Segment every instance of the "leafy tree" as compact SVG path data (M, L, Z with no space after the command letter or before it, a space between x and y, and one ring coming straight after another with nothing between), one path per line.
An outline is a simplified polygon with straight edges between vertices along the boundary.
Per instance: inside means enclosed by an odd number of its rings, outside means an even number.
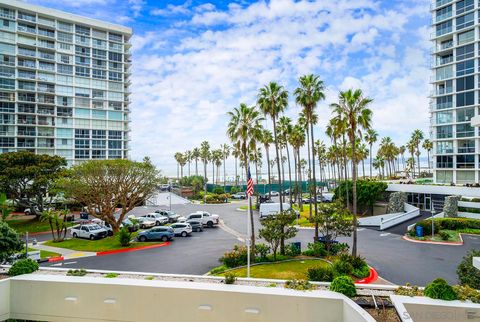
M480 257L480 250L471 250L467 255L463 257L463 259L459 265L457 269L457 273L459 281L463 285L467 285L476 289L480 289L480 270L473 266L473 257Z
M51 230L52 236L54 242L60 242L64 240L66 236L67 231L66 216L68 215L68 211L48 210L42 213L40 220L48 222Z
M373 206L375 202L382 199L385 192L388 186L387 183L380 181L374 181L358 180L356 185L357 189L357 201L359 208L373 212ZM343 198L347 189L350 203L353 199L353 194L352 192L353 188L352 181L350 180L348 181L342 181L339 186L335 188L334 193L334 199L339 200Z
M67 164L66 160L62 157L37 154L31 152L24 151L0 154L0 189L13 199L17 205L21 207L30 208L31 212L39 217L45 209L47 202L57 195L58 190L55 189L55 180L61 177ZM47 201L47 193L51 199Z
M21 251L23 248L23 243L20 239L19 235L15 230L8 226L7 222L1 221L0 224L0 264L6 260L11 257L14 253Z
M352 209L354 229L353 234L352 256L356 256L357 252L357 233L356 229L357 221L357 188L356 184L357 180L356 137L362 137L362 130L366 130L370 128L372 111L366 107L372 102L372 99L363 96L362 90L358 89L354 90L350 89L339 94L339 104L335 103L331 105L337 115L344 119L346 123L346 133L352 150L352 175L353 187L352 191L353 197L353 205Z
M6 194L2 193L0 193L0 213L2 221L5 221L8 217L13 211L13 208L8 205L7 200Z
M290 211L286 211L274 216L269 216L262 222L263 228L259 230L259 236L269 243L275 260L278 248L282 241L292 238L296 235L297 229L290 224L295 219L294 214L293 219ZM287 220L290 220L288 225L285 224Z
M66 178L65 178L58 183L65 191L66 196L71 198L85 206L89 214L102 220L110 224L115 234L119 229L120 225L129 211L153 195L159 183L159 172L152 163L147 160L143 162L139 162L117 159L119 160L94 160L86 162L71 168ZM117 207L121 208L117 218L114 214Z
M351 236L353 229L352 216L350 212L343 206L341 202L335 202L333 203L323 203L319 204L318 212L314 214L311 220L313 223L317 224L319 228L319 232L326 242L326 250L330 252L331 245L331 241L335 241L338 236Z

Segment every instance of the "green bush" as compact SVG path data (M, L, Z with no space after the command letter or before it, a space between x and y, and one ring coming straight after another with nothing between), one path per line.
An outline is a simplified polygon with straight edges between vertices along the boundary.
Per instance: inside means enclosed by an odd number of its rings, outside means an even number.
M417 286L412 286L408 284L405 286L401 286L399 287L394 291L396 295L411 296L409 297L418 296L423 296L423 291Z
M226 273L225 276L224 283L227 284L234 284L236 281L236 275L233 273Z
M352 297L356 295L356 288L354 283L351 277L347 276L339 276L334 279L330 285L330 290L333 291L341 293L348 297Z
M224 194L225 192L223 188L218 186L216 187L211 191L215 194Z
M221 266L216 267L209 271L210 275L215 275L223 273L224 271L228 269L225 265L221 265Z
M480 229L480 219L460 218L435 218L434 221L435 231L446 230L452 230L473 229ZM431 220L427 219L429 220L424 220L417 223L417 225L422 226L426 235L431 234Z
M218 260L224 264L227 268L232 268L244 265L247 263L247 248L244 246L235 245L233 250L229 252L225 252L224 256L223 256Z
M301 249L300 249L293 244L287 244L289 245L285 246L285 254L288 256L296 256L301 254Z
M268 255L270 251L270 247L268 245L261 243L255 245L255 254L257 258L261 261L263 261L267 260L267 255Z
M334 271L332 266L330 265L326 265L328 266L324 266L316 267L308 269L307 274L309 280L312 281L317 281L330 282L333 280L334 276Z
M3 221L0 221L0 263L1 263L9 259L14 253L21 251L24 245L16 231L10 227L9 227L7 223Z
M37 262L29 258L25 259L22 259L15 262L10 268L8 272L8 275L13 276L17 276L19 275L32 273L38 270L39 266Z
M432 231L432 224L431 220L422 220L416 224L415 229L416 231L416 226L420 226L424 229L423 230L424 235L431 235ZM439 222L435 220L434 223L434 227L435 231L439 231L440 229L440 224Z
M346 243L337 243L330 245L330 247L329 254L334 256L335 255L340 254L347 253L349 249L349 245Z
M127 228L126 227L122 227L119 232L118 237L119 243L124 247L129 246L131 241L131 234Z
M474 303L480 303L480 291L473 288L467 285L455 285L457 286L453 286L453 288L459 300L464 301L468 300Z
M476 289L480 289L480 270L479 270L473 266L473 257L480 257L480 250L472 250L464 256L462 260L457 268L457 273L459 281L463 285L467 285Z
M447 241L450 239L450 234L448 232L441 230L443 231L441 231L438 233L442 240Z
M365 278L369 276L370 276L370 267L366 264L358 268L354 268L352 275L358 278Z
M67 272L67 276L83 276L87 275L87 271L84 269L73 269L75 270L70 270Z
M416 233L415 228L408 230L407 233L410 237L416 237Z
M303 291L306 291L315 289L315 286L307 281L308 280L297 280L293 279L295 280L289 280L285 282L285 288Z
M108 273L103 277L108 278L114 278L118 277L119 274L115 273Z
M333 266L333 270L334 270L336 275L339 276L346 275L350 275L352 274L354 269L352 265L349 261L339 260L338 260L334 262Z
M314 243L308 243L307 248L303 253L305 256L320 257L325 257L327 254L324 243L316 242Z
M452 286L449 285L443 278L437 278L434 280L425 287L424 292L425 296L435 299L447 300L448 301L457 299L457 296Z

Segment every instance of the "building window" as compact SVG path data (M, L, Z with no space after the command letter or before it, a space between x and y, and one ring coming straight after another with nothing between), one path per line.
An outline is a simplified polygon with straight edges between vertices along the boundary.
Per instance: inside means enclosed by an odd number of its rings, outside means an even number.
M436 167L439 168L453 168L453 156L437 156L436 159Z
M92 130L92 138L97 139L105 139L106 137L106 131L104 130Z
M467 137L473 137L475 132L474 129L470 124L466 123L467 124L457 124L456 127L456 137L458 138Z
M92 69L92 76L93 78L102 79L106 79L107 77L107 71L104 70Z
M475 153L475 140L458 140L458 153Z
M90 142L89 140L77 139L75 141L75 148L80 149L86 149L90 148Z
M457 15L474 9L474 0L465 0L457 2L456 7L456 13Z
M108 143L108 148L111 149L122 149L122 142L118 140L109 140Z
M449 112L437 112L436 115L436 124L441 124L452 123L453 121L453 116L451 111L447 111Z
M474 91L469 91L471 92L464 92L456 95L456 106L458 107L465 106L474 105Z
M90 153L90 151L88 150L75 150L75 158L78 159L89 159Z
M64 74L73 75L73 66L68 65L58 64L57 67L57 72L60 73Z
M466 32L460 33L457 35L458 39L458 45L460 45L474 41L475 37L475 33L474 30L471 30Z
M90 56L90 48L79 46L75 46L75 53L78 55L86 56Z
M475 108L471 107L471 108L458 109L456 112L457 116L457 122L469 122L471 119L475 114Z
M453 127L450 125L447 126L438 126L436 129L437 135L437 139L453 138Z
M475 166L475 155L457 155L456 158L456 168L459 169L470 168L474 168Z
M474 77L473 75L471 76L464 77L462 78L458 78L456 81L456 88L457 92L469 90L474 88Z
M75 129L75 138L89 138L90 136L90 130L86 129Z
M474 44L470 44L460 47L459 46L456 50L456 60L459 61L474 57Z
M106 159L106 151L104 150L92 150L92 158L95 159Z
M77 25L75 25L75 32L80 35L89 36L90 36L90 28L88 27Z
M92 148L95 149L105 149L106 147L106 141L104 140L92 140Z
M111 52L109 52L109 60L111 61L122 62L122 57L123 55L119 53Z
M461 76L473 73L475 68L474 69L475 64L475 60L474 59L470 59L472 60L469 60L462 62L456 64L456 74L457 76Z
M76 66L75 69L75 75L77 76L90 77L90 68Z
M467 14L456 18L456 30L460 30L468 27L473 25L474 23L474 12Z
M448 33L452 31L452 20L450 20L436 25L436 35L437 37Z
M453 142L451 141L439 141L441 142L437 142L436 149L436 153L439 154L446 154L453 153Z
M473 171L457 171L456 176L456 182L459 183L471 183L475 182L475 172Z

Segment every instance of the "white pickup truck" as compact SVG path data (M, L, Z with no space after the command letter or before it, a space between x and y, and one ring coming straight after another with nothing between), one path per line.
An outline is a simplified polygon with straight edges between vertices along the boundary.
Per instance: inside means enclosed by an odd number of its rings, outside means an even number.
M214 226L219 224L219 215L213 214L203 211L198 211L196 212L191 214L186 217L186 221L196 219L194 220L201 221L203 225L208 227L210 228Z
M86 238L92 240L96 239L100 239L106 237L108 233L106 229L99 226L100 225L94 224L80 224L82 225L75 226L70 229L70 232L73 238Z

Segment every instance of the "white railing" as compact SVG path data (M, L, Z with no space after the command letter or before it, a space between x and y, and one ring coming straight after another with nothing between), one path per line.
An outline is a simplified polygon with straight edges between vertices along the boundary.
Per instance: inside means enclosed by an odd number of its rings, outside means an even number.
M403 222L407 221L413 218L420 216L420 209L407 203L404 203L404 208L405 212L397 215L397 216L392 217L382 221L380 224L380 230L383 230L399 224Z
M160 313L162 321L202 321L221 322L231 320L242 322L252 321L303 322L324 321L375 322L371 316L350 299L338 293L318 290L309 292L296 291L283 288L273 288L215 283L180 282L117 278L113 279L94 277L72 277L53 275L30 274L0 281L0 319L50 320L105 321L109 320L122 321L152 321L157 319Z

